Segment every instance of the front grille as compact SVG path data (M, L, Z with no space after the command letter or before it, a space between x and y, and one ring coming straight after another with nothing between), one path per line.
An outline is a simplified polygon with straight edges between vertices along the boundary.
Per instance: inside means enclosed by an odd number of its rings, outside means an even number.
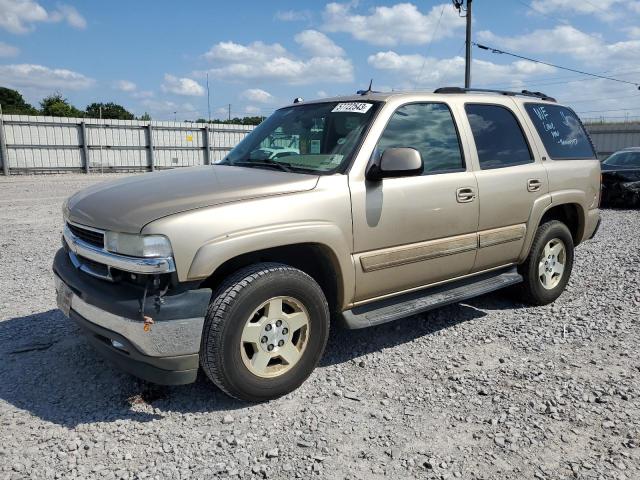
M102 248L104 247L104 233L96 231L87 229L67 222L68 229L78 238L92 245Z

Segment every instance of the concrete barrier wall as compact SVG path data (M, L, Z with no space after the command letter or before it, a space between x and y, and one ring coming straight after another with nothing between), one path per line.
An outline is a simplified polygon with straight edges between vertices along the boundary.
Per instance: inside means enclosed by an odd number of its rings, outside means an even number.
M4 174L73 171L141 171L210 164L221 159L252 130L253 126L172 122L109 120L12 115L3 115L0 124L0 161Z
M634 122L630 123L596 123L586 124L585 126L588 131L595 146L599 158L604 158L617 151L629 147L640 147L640 122Z

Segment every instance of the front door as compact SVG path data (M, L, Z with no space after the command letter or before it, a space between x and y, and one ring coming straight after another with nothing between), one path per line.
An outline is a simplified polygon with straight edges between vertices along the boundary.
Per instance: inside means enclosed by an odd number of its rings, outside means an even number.
M523 248L528 221L536 201L548 201L548 180L546 171L538 155L535 155L520 123L510 107L511 100L506 100L501 104L466 103L465 108L466 115L475 145L474 159L479 168L476 173L480 210L478 231L479 239L479 248L473 271L480 271L507 264L517 261Z
M474 263L477 247L477 228L479 209L475 176L465 159L457 127L449 107L446 103L420 102L399 106L391 116L379 139L373 155L381 155L386 147L412 147L420 152L425 166L423 175L403 178L388 178L378 182L362 181L350 181L352 200L356 282L356 303L395 292L419 287L469 273Z

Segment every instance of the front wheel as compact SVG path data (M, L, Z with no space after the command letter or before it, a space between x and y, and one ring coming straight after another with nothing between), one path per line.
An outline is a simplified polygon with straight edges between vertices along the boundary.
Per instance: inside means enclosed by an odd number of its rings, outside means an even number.
M525 302L535 305L544 305L555 301L561 294L565 288L572 270L574 257L574 248L573 239L569 230L565 224L556 220L545 223L539 227L534 238L529 255L526 260L518 269L524 280L519 287L520 296Z
M329 309L325 296L317 283L304 272L282 264L262 263L242 269L225 281L213 296L204 325L201 353L201 365L205 373L218 387L231 396L246 401L265 401L279 397L296 389L312 372L324 351L329 331Z

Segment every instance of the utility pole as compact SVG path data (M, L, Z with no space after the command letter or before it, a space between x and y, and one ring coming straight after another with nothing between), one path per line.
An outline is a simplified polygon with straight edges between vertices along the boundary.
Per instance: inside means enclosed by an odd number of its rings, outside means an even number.
M230 122L231 118L231 104L228 104L228 119Z
M463 8L464 0L452 0L454 6L459 14L464 11L466 19L466 39L465 46L466 44L465 61L465 88L471 88L471 39L472 17L472 0L466 0L466 8Z
M206 78L207 92L208 120L209 124L211 121L211 110L210 97L209 80L209 76L207 72Z
M472 0L467 0L466 11L466 44L465 67L465 88L471 88L471 38L472 16Z

